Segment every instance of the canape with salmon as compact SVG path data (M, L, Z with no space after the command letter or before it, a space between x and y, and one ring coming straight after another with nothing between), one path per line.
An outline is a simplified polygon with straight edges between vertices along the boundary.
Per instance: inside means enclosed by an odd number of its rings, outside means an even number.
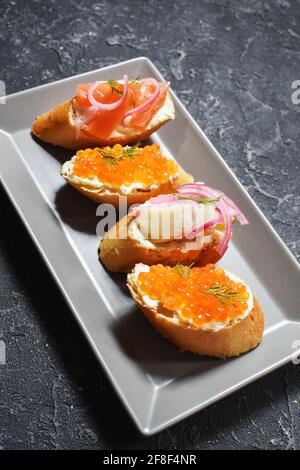
M129 80L126 74L122 80L97 81L92 83L78 84L75 96L36 118L32 126L32 133L45 142L71 149L98 146L111 146L117 143L124 145L144 140L164 124L175 117L174 105L169 92L169 83L160 83L153 78L135 79Z
M127 196L127 205L140 204L157 195L174 192L179 185L193 182L193 177L185 172L174 160L163 155L158 145L154 144L143 147L137 146L124 146L117 144L112 147L96 148L77 151L76 155L71 160L64 163L61 170L61 176L72 186L86 196L98 202L110 203L118 206L120 196Z
M103 236L99 248L99 255L100 259L107 269L117 272L131 270L137 262L150 265L160 263L165 265L174 266L178 261L185 265L205 266L205 264L217 262L225 253L232 237L233 223L237 220L243 225L248 223L247 219L232 200L223 193L202 183L192 183L179 186L174 194L162 195L150 199L145 203L134 208Z
M127 278L127 284L134 299L147 318L157 330L161 334L184 351L188 351L198 354L222 358L237 356L254 348L260 343L264 329L264 314L249 286L235 275L219 267L210 264L202 268L185 266L178 264L174 267L165 266L161 264L150 266L139 262Z

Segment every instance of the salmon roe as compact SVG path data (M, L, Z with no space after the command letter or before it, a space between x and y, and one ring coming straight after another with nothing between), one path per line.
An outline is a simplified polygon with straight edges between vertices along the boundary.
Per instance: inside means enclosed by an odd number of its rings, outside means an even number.
M170 267L159 264L150 267L150 271L140 273L137 280L137 285L142 295L147 295L154 300L158 300L161 306L169 310L178 311L179 318L185 322L192 323L193 326L200 327L205 324L213 321L220 322L227 322L243 314L248 307L249 294L246 287L243 283L235 282L228 277L222 268L216 267L212 264L207 265L201 268L196 267L192 268L180 266ZM224 304L224 297L213 295L207 291L212 292L212 289L221 293L225 291L232 293L230 302Z
M138 147L134 147L131 156L124 156L130 147L124 147L119 144L117 144L112 147L106 147L102 149L96 148L92 149L80 150L76 153L73 172L75 176L91 179L96 178L105 184L115 187L119 187L122 185L129 185L136 182L142 183L146 187L153 184L160 185L170 182L170 176L174 176L177 173L178 167L174 161L163 156L160 151L159 146L155 144L146 146L142 148ZM109 159L104 157L109 154Z

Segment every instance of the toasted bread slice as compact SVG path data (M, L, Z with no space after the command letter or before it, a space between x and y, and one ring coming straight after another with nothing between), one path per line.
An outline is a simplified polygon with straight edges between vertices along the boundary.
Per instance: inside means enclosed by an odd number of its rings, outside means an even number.
M231 323L216 331L199 327L195 327L191 324L178 320L174 320L173 312L167 310L159 306L155 307L150 307L144 303L131 274L129 274L127 285L134 300L150 322L161 335L177 346L183 351L188 351L196 354L221 358L225 358L239 355L248 351L256 347L261 341L264 329L264 314L259 304L255 298L253 300L253 307L246 317Z

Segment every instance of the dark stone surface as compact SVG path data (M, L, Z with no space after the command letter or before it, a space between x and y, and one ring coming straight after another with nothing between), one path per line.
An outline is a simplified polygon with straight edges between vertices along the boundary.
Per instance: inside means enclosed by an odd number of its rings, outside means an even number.
M300 2L294 0L258 1L193 0L173 1L68 0L62 1L5 1L0 2L0 79L6 82L8 93L14 92L143 54L150 57L166 77L170 79L175 90L261 208L293 253L299 257L299 208L300 202L299 175L300 134L299 129L300 105L293 105L291 99L291 82L300 78ZM36 448L77 448L218 449L223 448L300 449L299 366L288 365L235 394L154 437L144 438L136 430L94 357L47 270L5 194L1 188L0 274L1 278L0 305L0 337L5 340L7 348L7 364L0 367L0 446L5 449Z

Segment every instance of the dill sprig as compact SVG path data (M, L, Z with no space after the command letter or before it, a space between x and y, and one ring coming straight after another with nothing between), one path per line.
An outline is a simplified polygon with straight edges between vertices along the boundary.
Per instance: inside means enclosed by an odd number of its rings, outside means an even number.
M131 83L138 83L136 82L140 81L140 77L135 77L137 78L132 78L128 81Z
M119 88L120 84L117 80L112 79L108 79L106 83L111 86L112 95L116 94L121 95L123 95L123 90L122 92ZM128 81L131 83L137 83L140 79L140 77L135 77L137 78L132 78Z
M208 205L216 204L219 200L219 198L214 199L204 198L199 198L184 196L178 195L178 199L185 200L192 200L201 204Z
M175 268L178 274L182 277L187 277L190 275L192 266L195 264L193 263L188 266L186 266L182 265L178 260L175 267Z
M206 290L201 290L202 293L214 296L220 303L228 307L231 306L235 306L235 302L236 303L244 301L246 299L237 292L226 286L226 285L217 284Z
M109 81L108 79L106 83L111 86L112 96L115 93L119 95L123 95L123 93L118 87L120 84L119 85L118 81L110 79Z
M99 149L99 152L103 158L103 162L109 166L115 166L118 162L119 157L115 157L117 156L111 154L103 149Z
M117 165L118 163L126 158L133 158L138 155L137 154L137 150L139 149L139 143L135 144L137 145L131 146L127 146L123 148L121 154L118 156L112 154L103 149L99 149L99 152L103 158L104 164L105 162L108 166L113 167Z
M139 146L140 144L138 143L133 146L128 146L124 147L121 156L121 158L132 158L136 156L137 156L137 151L140 147Z

